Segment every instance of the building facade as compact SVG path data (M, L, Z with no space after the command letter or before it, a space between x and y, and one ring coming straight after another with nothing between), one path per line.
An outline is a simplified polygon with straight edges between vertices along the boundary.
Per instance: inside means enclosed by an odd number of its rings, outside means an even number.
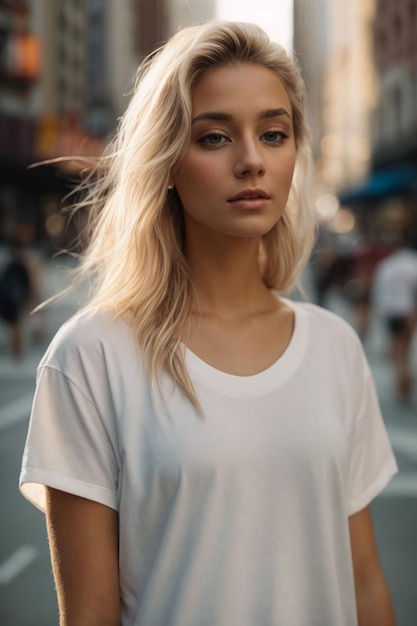
M374 118L374 132L373 163L375 168L402 162L407 163L412 159L417 160L417 0L378 0L374 29L375 51L375 61L378 73L380 97Z
M340 208L350 212L356 220L359 232L371 238L383 238L391 228L403 228L414 234L411 238L417 243L417 0L354 0L347 2L340 0L295 0L294 47L306 81L311 113L316 174L316 197L319 205L322 198L327 201L317 210L325 223L328 216L343 214Z
M372 115L373 126L371 152L371 165L369 175L361 185L347 190L341 196L342 201L351 205L371 222L374 228L387 238L395 231L406 233L410 244L417 247L417 0L377 0L373 27L374 43L373 50L377 79L378 99Z
M139 60L133 16L135 7L132 0L118 0L117 5L109 0L41 0L34 2L19 0L0 0L0 243L10 241L21 224L32 227L37 240L59 237L64 226L63 220L49 219L60 212L62 198L71 190L83 164L76 160L65 160L62 164L28 168L30 164L59 157L94 156L101 154L104 145L113 132L119 116L126 106L133 76Z
M36 95L42 74L41 36L36 27L33 7L30 2L0 0L0 239L9 238L13 235L16 221L31 215L32 210L31 206L36 176L25 174L27 165L32 161L34 144L36 135ZM19 195L15 192L19 186L21 190Z
M30 224L38 241L61 238L64 222L56 217L61 211L62 198L72 189L85 165L83 158L100 155L114 132L118 121L129 101L136 71L141 60L181 27L213 18L215 14L215 0L116 0L36 0L0 0L0 243L11 240L20 224ZM65 157L63 162L29 169L31 163Z
M375 107L377 98L372 48L374 9L374 0L353 0L346 2L339 0L294 0L294 50L300 64L306 82L318 182L325 190L333 192L362 180L369 168L371 156L370 134L371 126L371 113Z
M201 23L214 19L216 16L216 0L193 0L191 3L190 0L172 0L167 4L169 30L169 34L172 35L180 29L184 27Z

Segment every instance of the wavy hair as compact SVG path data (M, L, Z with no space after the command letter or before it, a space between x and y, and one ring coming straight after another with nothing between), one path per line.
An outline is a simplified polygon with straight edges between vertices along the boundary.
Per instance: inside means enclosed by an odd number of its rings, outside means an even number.
M89 213L89 242L79 268L80 276L93 278L93 288L87 309L110 309L116 317L130 313L149 379L159 381L165 371L199 411L199 404L185 366L182 340L194 303L194 291L183 249L184 227L180 200L175 191L168 191L171 174L180 162L189 142L191 123L191 102L193 91L200 78L211 68L234 63L258 64L275 72L284 84L291 102L297 155L295 170L286 210L276 226L262 238L260 246L260 269L265 285L280 292L293 288L309 258L315 237L315 224L308 196L309 184L310 143L304 103L304 85L296 64L281 46L271 41L263 30L252 24L228 22L213 22L183 29L147 58L138 69L132 98L120 122L116 136L83 185L86 197L75 208L87 208Z

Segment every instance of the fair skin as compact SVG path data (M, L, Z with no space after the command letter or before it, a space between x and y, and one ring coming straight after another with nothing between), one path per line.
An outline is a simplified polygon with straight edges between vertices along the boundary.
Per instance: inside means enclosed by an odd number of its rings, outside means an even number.
M193 120L189 146L181 165L174 174L173 182L183 204L186 233L186 255L196 289L198 309L193 316L186 343L191 350L218 369L240 375L255 374L272 364L283 352L290 341L293 325L293 312L275 297L264 284L258 268L259 237L268 232L280 219L285 209L291 185L296 156L290 99L280 79L269 70L253 65L231 65L210 70L199 82L193 95ZM243 194L242 200L233 200Z
M294 323L292 310L270 292L263 283L258 267L259 238L278 222L285 209L292 179L296 153L290 101L281 81L270 70L254 65L230 65L211 70L202 77L193 94L193 122L190 143L183 161L173 175L173 182L183 204L186 236L185 252L196 291L197 303L185 341L189 348L212 366L235 375L251 375L261 371L278 359L290 342ZM61 626L115 626L119 624L119 606L117 513L107 507L48 488L47 515L52 557L61 611ZM367 508L349 517L349 524L359 620L359 626L394 626L394 620L388 594L377 556L370 514Z

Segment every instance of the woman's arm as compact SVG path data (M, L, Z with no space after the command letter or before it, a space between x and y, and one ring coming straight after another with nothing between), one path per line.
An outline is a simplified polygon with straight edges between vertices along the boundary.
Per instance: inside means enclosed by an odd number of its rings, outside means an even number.
M54 489L47 487L47 504L46 508L47 524L53 570L57 590L60 614L60 626L120 626L118 556L118 523L117 512L107 506Z
M349 525L352 555L359 626L395 626L395 621L393 609L389 593L378 557L370 509L367 507L349 518Z

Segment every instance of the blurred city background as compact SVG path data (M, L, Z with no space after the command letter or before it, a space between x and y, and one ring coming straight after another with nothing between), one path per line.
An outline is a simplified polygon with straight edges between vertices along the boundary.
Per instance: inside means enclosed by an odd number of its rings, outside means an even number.
M306 80L315 165L314 200L320 227L318 242L304 281L309 298L343 315L358 330L373 370L388 431L401 470L372 506L381 558L393 596L398 626L417 625L417 386L417 337L411 332L401 345L398 334L389 332L384 315L400 315L395 307L404 294L396 295L395 288L404 281L417 287L417 0L277 0L271 1L193 0L0 0L0 276L10 259L26 269L26 310L21 314L6 307L0 318L0 623L5 626L54 626L58 619L43 516L26 503L16 489L34 386L36 365L54 332L84 299L79 289L36 315L29 315L28 309L68 285L68 271L78 263L72 255L53 257L58 250L72 245L78 224L67 225L64 197L75 187L85 165L82 158L101 154L127 104L136 67L143 57L183 26L217 17L257 22L296 56ZM403 260L390 288L383 285L381 263L398 252L399 244ZM62 156L71 158L35 168L29 165ZM375 276L381 277L380 295L376 296Z

